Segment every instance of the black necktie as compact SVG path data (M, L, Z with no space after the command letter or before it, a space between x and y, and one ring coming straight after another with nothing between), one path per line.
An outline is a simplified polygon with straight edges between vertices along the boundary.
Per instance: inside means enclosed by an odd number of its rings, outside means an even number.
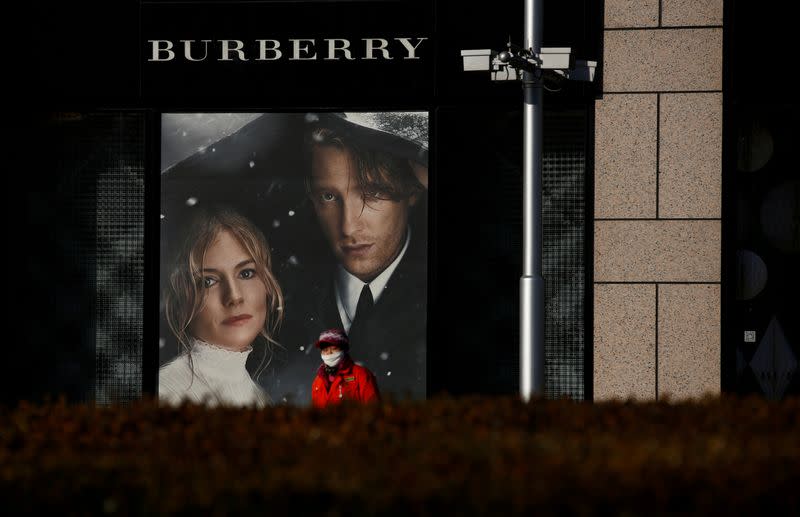
M358 301L355 315L350 328L349 337L352 341L353 337L363 332L368 321L374 305L373 297L370 289L369 284L365 284L362 290Z

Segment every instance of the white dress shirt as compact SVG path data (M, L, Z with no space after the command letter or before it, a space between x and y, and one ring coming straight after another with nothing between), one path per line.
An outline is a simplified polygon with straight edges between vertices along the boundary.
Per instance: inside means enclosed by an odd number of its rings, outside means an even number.
M391 264L375 278L367 284L350 273L339 263L335 284L337 306L344 331L348 333L355 318L359 298L364 285L368 285L374 301L377 304L388 282L407 250L410 240L411 230L409 226L404 246Z

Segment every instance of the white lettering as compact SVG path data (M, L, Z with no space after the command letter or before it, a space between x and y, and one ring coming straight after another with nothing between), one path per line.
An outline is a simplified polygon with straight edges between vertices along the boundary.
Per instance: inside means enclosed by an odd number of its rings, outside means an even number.
M417 38L418 40L417 44L413 46L411 45L410 40L412 38L393 38L404 46L408 53L408 56L404 57L404 59L419 59L419 57L416 57L415 52L421 43L428 38Z
M335 57L337 51L341 51L343 54L345 59L350 60L354 60L349 49L350 43L347 39L327 39L328 45L328 52L326 60L339 60L340 58ZM335 44L340 41L342 44L340 47Z
M204 45L204 50L202 58L193 58L191 52L192 43L196 40L180 40L184 45L184 54L185 58L189 61L203 61L207 58L208 50L208 44L212 40L200 40Z
M308 57L302 57L300 53L308 54L313 47L315 40L311 39L289 39L292 43L293 49L292 56L289 60L316 60L316 53ZM308 45L301 47L301 42L311 43Z
M173 43L169 40L148 40L152 45L152 57L147 61L169 61L175 59L175 53L171 50L173 47ZM162 52L166 52L168 57L160 58L159 56ZM166 47L162 48L160 43L165 43Z
M378 38L365 38L361 39L366 42L366 57L363 59L370 60L379 59L374 56L373 52L376 50L380 50L382 54L383 58L388 60L392 59L387 49L388 45L388 41L384 39ZM376 46L376 42L380 43Z
M316 45L317 40L307 38L261 39L248 40L228 39L213 40L207 39L173 40L163 39L147 40L151 47L147 61L170 61L183 59L188 62L219 61L274 61L285 59L294 61L317 60L342 61L365 60L419 60L423 43L429 37L394 37L392 38L361 38L363 45L360 49L358 44L353 45L353 40L342 38L326 38L319 40L326 45L317 52ZM176 49L175 41L182 45L182 49Z
M259 44L259 57L257 60L261 61L268 60L276 60L282 58L282 53L279 49L281 43L277 40L273 40L270 39L266 40L256 40ZM267 52L269 51L273 53L272 57L267 57ZM271 43L272 46L268 47L267 42Z
M232 52L236 52L239 60L243 61L247 61L243 49L244 45L242 41L238 40L220 40L222 44L221 61L230 61L234 59L230 57ZM231 43L235 44L231 48Z

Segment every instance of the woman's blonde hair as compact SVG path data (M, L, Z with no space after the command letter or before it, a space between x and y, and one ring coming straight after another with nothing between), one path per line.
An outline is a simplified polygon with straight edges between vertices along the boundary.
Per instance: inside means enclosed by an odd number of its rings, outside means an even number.
M228 230L254 260L256 270L266 289L267 303L267 313L264 326L259 333L265 340L264 355L256 372L256 379L271 360L273 345L281 346L274 338L283 320L283 309L284 301L281 288L272 272L271 256L266 239L261 231L248 219L230 208L219 208L210 210L201 210L193 221L183 243L175 257L164 296L167 323L180 344L180 348L188 354L191 368L191 356L192 336L189 329L197 314L202 310L205 299L202 270L206 253L222 231ZM264 364L269 353L270 359Z

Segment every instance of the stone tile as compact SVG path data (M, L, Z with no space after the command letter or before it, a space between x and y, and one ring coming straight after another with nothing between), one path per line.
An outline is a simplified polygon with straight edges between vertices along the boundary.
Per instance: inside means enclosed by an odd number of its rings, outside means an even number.
M633 398L652 401L655 397L655 284L642 285L596 284L594 295L594 343L593 352L594 400Z
M603 90L610 92L634 92L722 90L722 29L714 28L702 29L629 30L604 31Z
M723 24L723 0L662 0L662 26L701 26L716 25L718 26Z
M653 220L649 221L594 221L594 281L601 282L715 282L720 280L720 220L686 221Z
M662 94L660 104L659 206L659 218L717 218L721 216L722 123L722 93L692 93L688 94Z
M709 393L716 395L720 393L721 374L720 357L720 284L702 284L698 285L658 285L658 383L659 397L669 396L671 400L697 398Z
M595 218L652 218L656 216L657 94L611 95L596 101L595 150Z
M605 0L604 26L607 28L627 28L654 27L658 26L659 10L659 0Z

